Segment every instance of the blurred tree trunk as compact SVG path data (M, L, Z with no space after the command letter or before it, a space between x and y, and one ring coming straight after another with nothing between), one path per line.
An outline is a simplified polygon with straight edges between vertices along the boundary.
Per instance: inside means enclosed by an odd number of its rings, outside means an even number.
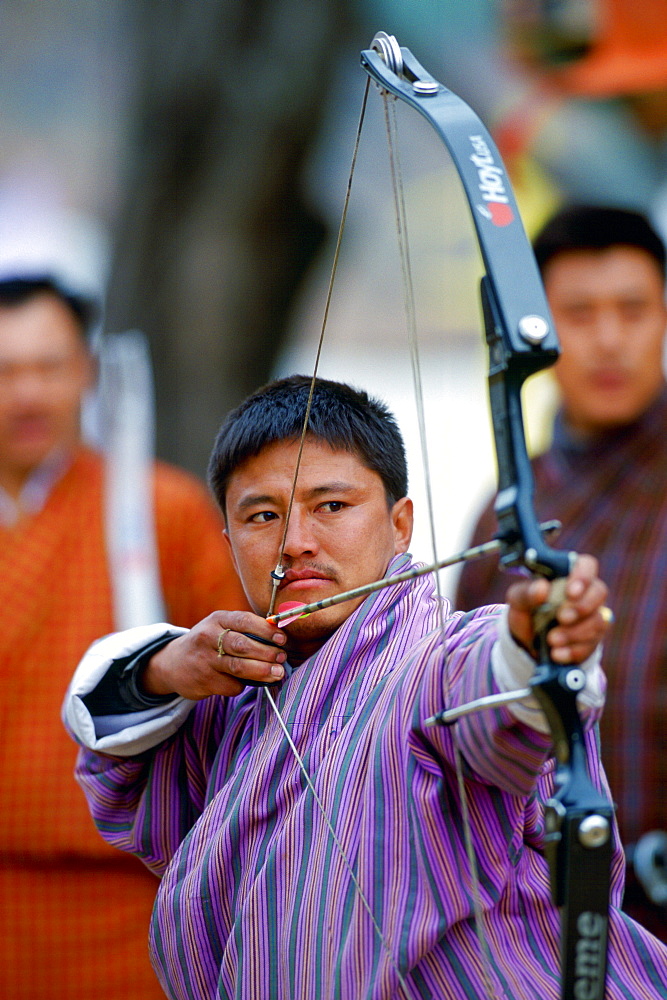
M158 454L202 474L218 427L227 411L268 378L287 325L294 296L325 234L324 225L305 202L302 190L303 169L316 138L334 62L342 44L347 0L134 0L138 73L134 139L128 165L126 197L117 232L115 260L108 294L107 327L111 332L138 327L150 337L156 381Z

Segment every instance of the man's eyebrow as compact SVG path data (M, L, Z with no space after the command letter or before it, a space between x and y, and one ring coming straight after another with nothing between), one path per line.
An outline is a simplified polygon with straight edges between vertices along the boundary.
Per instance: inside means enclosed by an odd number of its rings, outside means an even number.
M270 504L276 504L277 500L273 495L267 494L253 494L245 497L240 500L237 505L240 510L244 510L257 505Z
M304 495L308 498L313 498L330 493L343 494L348 494L356 491L360 488L358 484L341 481L331 481L314 487Z
M332 481L317 485L304 494L305 499L314 499L320 496L327 495L332 493L339 494L349 494L358 490L359 486L355 484L344 481ZM249 494L241 499L237 505L239 510L245 510L249 508L266 504L272 505L276 505L280 502L279 498L271 494Z

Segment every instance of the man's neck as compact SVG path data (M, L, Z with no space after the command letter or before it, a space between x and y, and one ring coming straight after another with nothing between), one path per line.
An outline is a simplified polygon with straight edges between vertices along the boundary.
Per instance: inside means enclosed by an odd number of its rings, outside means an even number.
M25 484L29 479L35 468L21 469L0 467L0 487L13 501L18 501Z
M311 638L307 636L292 635L286 630L287 642L285 648L288 663L295 668L299 666L306 660L318 652L320 649L338 629L341 626L338 624L323 634L319 634Z
M323 639L307 641L290 642L289 634L288 639L285 649L287 654L287 660L290 665L295 668L300 666L306 659L317 653L327 639Z
M630 421L616 424L610 424L598 426L582 426L571 420L565 408L561 411L562 425L567 436L574 445L584 449L588 446L593 446L598 442L602 442L613 439L630 431L637 430L641 425L646 424L660 406L667 402L667 387L664 383L660 390L644 410Z

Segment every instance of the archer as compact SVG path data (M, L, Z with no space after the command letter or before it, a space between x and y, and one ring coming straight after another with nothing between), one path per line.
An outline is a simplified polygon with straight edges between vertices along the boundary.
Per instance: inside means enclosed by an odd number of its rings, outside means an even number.
M427 576L295 620L280 630L267 621L275 583L279 601L308 603L397 571L408 564L412 516L402 438L387 408L358 390L317 379L296 481L293 476L311 380L297 375L259 390L225 420L212 453L208 476L226 522L226 537L253 612L218 610L188 632L162 624L107 637L91 648L75 676L63 711L82 748L77 773L104 838L139 857L162 878L150 931L153 962L162 986L171 998L280 998L501 997L548 1000L559 995L559 916L551 900L543 843L543 804L553 791L551 740L546 721L534 698L460 719L454 726L426 727L427 718L481 696L523 687L533 671L533 611L547 599L547 580L524 580L510 587L507 604L454 615ZM572 570L548 640L554 661L580 664L587 682L579 696L590 771L599 788L606 786L592 729L601 712L604 686L598 648L609 624L601 612L607 592L591 556L580 556ZM607 998L662 998L667 990L667 948L616 909L622 893L621 850L616 837ZM480 877L476 889L461 828L468 819Z

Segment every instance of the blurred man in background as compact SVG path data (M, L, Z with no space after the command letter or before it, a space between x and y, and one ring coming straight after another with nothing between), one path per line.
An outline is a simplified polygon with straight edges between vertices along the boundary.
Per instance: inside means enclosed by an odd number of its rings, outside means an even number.
M533 244L563 352L554 369L563 404L555 419L552 446L534 461L536 510L541 519L556 518L563 524L558 547L596 554L609 589L616 622L605 642L604 662L609 684L607 707L601 724L603 760L618 807L618 816L629 862L625 906L630 914L667 942L667 555L667 392L663 371L663 350L667 318L664 296L665 247L643 215L608 207L574 207L562 209L542 230ZM463 567L456 598L457 608L468 609L501 599L507 582L493 560ZM493 506L489 503L474 530L474 542L491 537L496 528Z
M106 846L97 834L73 777L76 749L61 728L60 706L74 666L94 639L117 628L117 594L124 586L122 561L111 571L108 462L80 441L80 405L96 374L85 335L100 304L89 300L55 271L42 271L13 265L0 273L0 667L3 691L0 730L0 789L4 818L0 834L0 995L8 1000L148 1000L162 996L149 963L145 933L158 881L141 863ZM166 615L188 627L218 607L247 606L221 533L221 523L204 487L186 473L152 462L147 471L158 582Z

